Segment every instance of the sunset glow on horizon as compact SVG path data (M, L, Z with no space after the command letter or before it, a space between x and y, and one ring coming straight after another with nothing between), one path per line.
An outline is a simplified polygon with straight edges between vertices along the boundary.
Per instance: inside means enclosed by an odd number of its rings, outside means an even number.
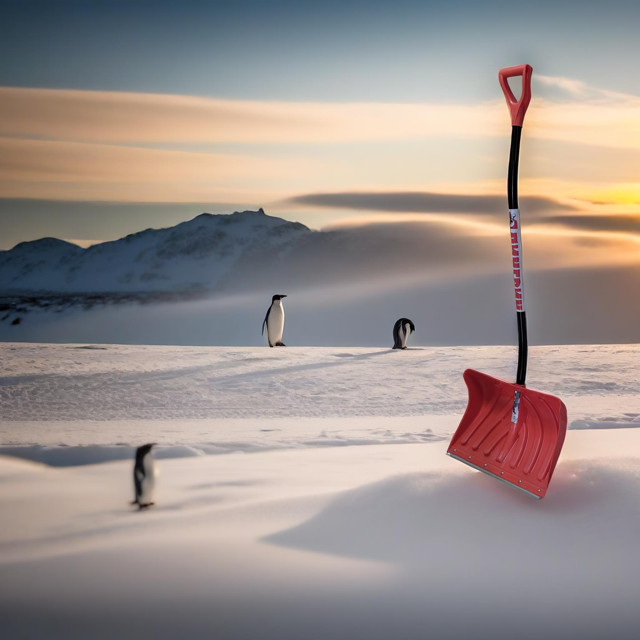
M45 14L66 36L70 49L49 49L45 38L31 43L43 55L18 70L7 56L0 70L0 250L43 235L71 238L84 245L115 238L147 226L169 226L205 211L218 214L262 207L268 212L317 229L416 220L429 224L446 224L468 235L501 223L505 208L505 182L510 123L496 74L499 67L528 60L533 66L533 99L525 120L520 168L521 206L533 236L555 235L583 245L601 240L607 251L618 241L620 251L610 262L629 261L639 233L634 226L640 214L640 96L637 83L622 71L628 55L607 66L609 50L574 41L585 62L576 64L566 43L546 39L574 21L561 2L540 11L521 9L528 28L505 16L500 2L491 0L480 13L468 2L457 0L447 9L431 3L406 2L407 17L420 15L431 39L426 41L409 21L379 2L369 24L360 24L355 5L330 3L324 8L299 7L297 17L287 13L287 2L269 8L250 2L243 11L189 2L193 15L166 3L152 19L146 0L134 9L120 3L96 4L93 11L105 21L99 26L71 2L55 14L13 11L14 26L27 17L45 29ZM635 47L635 33L622 26L599 9L580 28L600 41ZM290 39L288 50L245 22L249 14ZM113 73L117 42L127 52L125 33L138 38L138 49ZM195 17L228 25L219 40L205 39ZM77 42L80 27L90 29L94 42L83 41L99 64L86 65ZM313 40L322 23L334 25L335 49ZM281 53L297 53L316 74L316 85L300 74L295 60ZM163 76L156 65L170 53L185 66L181 76L168 64ZM206 70L191 52L194 42L209 48ZM183 49L166 44L149 25L175 36ZM398 63L393 71L380 62L380 49ZM472 25L483 25L486 45L480 48ZM352 76L341 76L339 58L354 66ZM5 41L26 58L31 55L13 38ZM351 42L385 32L386 40ZM620 2L619 12L627 11L637 16L635 7ZM450 18L455 15L458 29L447 32ZM452 38L460 47L455 56L448 43ZM592 64L596 47L603 67ZM488 35L509 33L501 43ZM410 61L420 55L420 72ZM512 45L526 41L524 50Z
M292 103L209 99L184 96L9 88L0 86L0 151L11 160L0 167L0 197L125 202L196 202L253 201L270 204L300 192L377 190L386 192L410 190L441 191L451 165L456 165L456 194L470 191L501 193L499 174L504 173L505 108L502 99L476 105ZM627 180L633 177L627 159L640 150L640 130L629 127L629 120L640 122L640 98L620 96L602 103L599 98L576 101L572 91L560 102L538 97L531 109L524 134L535 160L523 157L522 184L536 195L551 194L556 198L581 198L621 205L640 205L640 185ZM578 152L597 174L597 157L611 158L595 191L591 179L580 180L581 168L572 159ZM405 156L405 165L397 166L398 156ZM616 167L615 152L622 154Z

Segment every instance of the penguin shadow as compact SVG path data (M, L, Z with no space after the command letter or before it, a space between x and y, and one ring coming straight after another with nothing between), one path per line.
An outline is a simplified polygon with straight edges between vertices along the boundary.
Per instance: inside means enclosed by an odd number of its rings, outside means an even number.
M131 501L129 504L136 510L140 512L145 511L151 508L151 507L155 507L155 502L145 503L146 504L141 504L136 501Z
M163 500L159 503L155 502L141 508L135 503L130 502L128 513L135 514L155 514L160 517L163 514L172 513L215 506L225 501L223 497L215 495L201 494L196 494L189 497L182 497L179 499ZM201 485L195 488L203 490L210 488L208 485ZM122 514L122 510L118 511L113 510L113 514Z
M66 347L70 349L91 350L107 350L107 347L103 346L93 345L84 345L80 346L76 346Z
M204 509L218 505L226 501L221 496L201 495L197 495L187 498L182 498L178 501L174 501L161 506L153 507L153 511L157 513L161 513L178 512L199 509Z
M130 513L160 513L181 511L196 507L208 507L217 505L226 501L225 496L210 493L216 490L249 488L263 485L269 481L262 479L239 479L237 480L205 482L190 485L187 489L186 497L182 497L178 500L174 499L170 501L161 500L160 504L153 502L149 504L140 506L138 502L133 500L128 503ZM112 510L110 515L121 515L123 510Z
M244 480L226 481L203 483L197 484L190 487L193 490L204 490L220 488L251 487L265 484L265 480L251 480L248 479Z
M249 487L261 483L257 480L248 480L243 479L235 481L219 482L207 482L195 484L188 487L188 497L183 497L179 500L174 497L168 500L164 500L158 506L153 498L153 493L144 495L144 485L150 474L155 485L155 478L157 474L155 466L156 462L151 453L151 449L156 446L155 442L140 446L136 450L134 465L134 499L128 502L131 512L137 513L148 512L158 513L182 511L199 507L211 507L227 500L224 496L211 493L216 489ZM155 492L152 484L151 492Z
M384 349L384 350L373 352L372 353L356 354L345 352L347 353L342 353L334 354L334 357L339 358L354 360L367 360L373 358L379 357L387 354L393 350L391 349Z
M333 354L339 361L331 362L302 364L262 370L230 375L222 377L216 379L216 383L236 381L247 379L253 380L263 377L270 377L280 374L287 374L304 371L309 371L342 366L345 360L364 360L385 355L391 350L388 349L369 353L361 354L345 353Z

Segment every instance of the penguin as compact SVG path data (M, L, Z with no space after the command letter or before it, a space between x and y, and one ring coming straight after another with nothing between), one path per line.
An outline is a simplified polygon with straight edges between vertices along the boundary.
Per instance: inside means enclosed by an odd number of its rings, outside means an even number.
M272 296L272 303L267 311L262 327L263 336L266 325L268 342L270 347L279 346L286 346L282 341L285 316L283 307L281 302L281 298L288 297L284 294L277 294Z
M394 342L393 349L406 349L407 339L409 335L415 331L415 325L409 318L401 318L394 324L393 333Z
M132 504L137 504L140 510L147 508L154 505L153 496L156 472L155 463L151 450L155 443L150 443L137 448L136 453L133 477L134 477L134 484L135 498Z

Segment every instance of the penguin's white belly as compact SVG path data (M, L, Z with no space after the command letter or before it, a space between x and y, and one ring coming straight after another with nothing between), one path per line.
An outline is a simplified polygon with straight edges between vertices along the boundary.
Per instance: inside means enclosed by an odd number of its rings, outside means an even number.
M267 330L269 342L272 345L282 341L285 315L284 310L281 304L274 304L269 314L267 322Z
M400 333L402 344L402 348L404 349L406 347L407 341L408 336L410 332L410 325L406 322L401 328Z
M141 479L141 493L139 503L146 504L153 502L153 496L154 492L156 475L155 471L155 460L148 454L143 461L143 464L145 472L145 477Z

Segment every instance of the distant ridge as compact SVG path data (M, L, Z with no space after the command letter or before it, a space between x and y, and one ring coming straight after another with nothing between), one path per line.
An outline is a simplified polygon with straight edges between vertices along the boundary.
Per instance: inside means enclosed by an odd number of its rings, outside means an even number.
M203 213L190 220L168 228L148 229L128 235L120 239L93 245L85 249L71 243L54 238L44 238L19 244L7 251L0 251L0 295L35 293L130 293L171 292L197 290L216 290L231 278L231 273L242 265L250 264L268 253L287 251L305 235L314 233L304 225L267 215L261 207L258 211L236 212L230 215Z
M228 214L202 213L192 219L167 228L142 230L119 239L82 248L66 241L50 238L21 243L12 249L0 252L0 297L15 296L104 295L113 300L164 296L168 297L277 289L365 282L378 278L405 282L408 274L424 275L436 265L440 268L448 263L459 268L460 257L468 254L466 239L443 234L419 222L396 224L373 224L322 231L311 230L303 224L268 215L260 208Z

